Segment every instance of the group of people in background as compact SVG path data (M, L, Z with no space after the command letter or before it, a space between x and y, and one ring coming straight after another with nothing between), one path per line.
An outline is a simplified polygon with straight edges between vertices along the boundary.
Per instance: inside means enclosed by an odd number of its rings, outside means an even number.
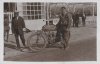
M86 17L85 13L80 14L79 11L78 13L74 13L72 16L73 20L73 27L79 27L79 24L82 23L83 26L87 25L86 24L85 19L86 21ZM83 22L81 22L81 21L82 21Z

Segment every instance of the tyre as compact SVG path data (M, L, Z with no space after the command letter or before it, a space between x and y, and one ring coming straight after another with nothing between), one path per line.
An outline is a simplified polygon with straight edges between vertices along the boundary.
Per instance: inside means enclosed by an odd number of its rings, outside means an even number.
M38 34L37 32L35 33L30 36L29 37L27 41L27 44L30 50L34 52L37 52L43 50L46 46L46 42L43 32L39 32Z

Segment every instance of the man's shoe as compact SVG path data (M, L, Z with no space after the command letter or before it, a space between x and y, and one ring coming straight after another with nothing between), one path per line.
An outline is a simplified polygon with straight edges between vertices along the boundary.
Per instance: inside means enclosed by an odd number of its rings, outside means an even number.
M18 47L17 46L16 50L22 51L22 49Z
M62 42L57 42L53 45L56 47L61 48L63 47L61 43Z
M28 46L24 45L24 48L28 48Z
M69 46L68 46L64 48L64 50L68 50L69 48Z
M28 52L30 50L28 49L23 49L20 51L24 52Z

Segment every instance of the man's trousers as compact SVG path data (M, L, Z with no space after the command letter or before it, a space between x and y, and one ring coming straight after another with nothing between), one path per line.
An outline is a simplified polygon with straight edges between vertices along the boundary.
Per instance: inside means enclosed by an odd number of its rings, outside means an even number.
M15 32L15 36L17 47L20 48L19 40L19 36L21 40L23 45L26 46L25 44L25 40L23 31L20 29L16 29Z

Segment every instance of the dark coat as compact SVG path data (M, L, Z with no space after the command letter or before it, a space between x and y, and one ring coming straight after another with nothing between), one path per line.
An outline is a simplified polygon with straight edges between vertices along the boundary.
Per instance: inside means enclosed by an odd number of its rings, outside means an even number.
M80 15L78 13L77 15L76 13L75 18L76 21L79 20Z
M70 30L72 19L72 14L68 12L69 13L63 14L65 15L60 15L59 18L60 18L59 21L56 26L57 30L56 37L55 41L57 42L61 41L61 36L64 40L64 43L65 41L67 45L68 43L68 41L70 37Z
M86 17L86 15L82 15L82 20L85 21Z
M10 29L9 24L9 20L10 19L6 18L4 20L4 29L5 31Z
M79 19L80 15L79 14L75 14L75 22L78 23L79 23Z
M25 23L23 18L19 16L18 19L15 17L12 18L12 33L16 33L16 30L18 30L22 32L23 30L24 27L25 29Z
M73 21L74 25L76 21L76 16L75 12L72 16Z
M75 14L73 14L72 17L73 20L75 20Z
M59 31L59 29L64 29L65 31L70 28L72 20L72 16L71 13L66 13L64 16L60 15L59 16L60 19L59 20L58 24L56 25Z

